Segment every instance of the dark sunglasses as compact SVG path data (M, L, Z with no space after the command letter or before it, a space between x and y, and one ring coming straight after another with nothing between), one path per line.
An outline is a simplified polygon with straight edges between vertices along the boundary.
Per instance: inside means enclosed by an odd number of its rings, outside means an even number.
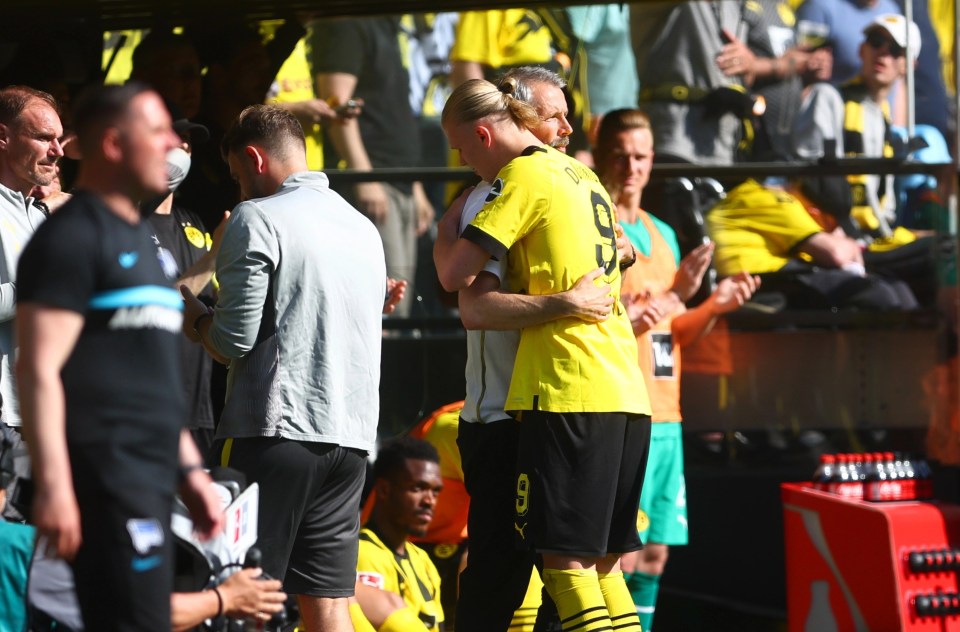
M893 57L900 57L905 55L905 49L897 43L891 38L885 35L880 30L873 30L868 33L866 39L866 43L876 50L881 49L885 44Z

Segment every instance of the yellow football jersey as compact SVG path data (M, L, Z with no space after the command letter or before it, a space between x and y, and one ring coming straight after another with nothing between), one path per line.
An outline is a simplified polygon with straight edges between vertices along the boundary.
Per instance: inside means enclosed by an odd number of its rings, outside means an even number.
M796 198L786 192L766 188L753 180L749 180L734 189L705 216L709 234L716 245L714 263L720 276L731 276L743 271L758 274L778 271L795 256L794 250L797 245L822 229Z
M316 98L313 85L313 81L306 55L305 40L301 38L290 55L281 67L275 79L277 91L270 100L277 103L306 101ZM304 129L308 167L312 170L321 170L323 166L323 145L321 125L316 123Z
M476 62L492 68L531 64L543 64L553 59L552 38L550 32L535 11L524 9L510 9L506 10L470 11L462 13L457 29L457 36L450 54L450 60Z
M438 572L426 552L410 542L405 543L405 556L400 558L382 542L372 530L364 528L360 533L357 569L357 579L360 583L400 595L409 608L417 612L426 629L432 631L439 630L444 618L440 598L440 580Z
M602 323L590 323L574 318L565 318L523 329L506 405L506 410L541 410L553 412L615 412L650 414L649 401L637 363L637 346L627 314L619 300L621 280L615 240L613 204L592 170L562 153L547 147L532 147L501 169L483 208L463 234L495 256L508 256L507 286L511 291L538 295L553 294L571 289L580 277L598 268L604 268L602 281L609 284L616 302L611 317Z

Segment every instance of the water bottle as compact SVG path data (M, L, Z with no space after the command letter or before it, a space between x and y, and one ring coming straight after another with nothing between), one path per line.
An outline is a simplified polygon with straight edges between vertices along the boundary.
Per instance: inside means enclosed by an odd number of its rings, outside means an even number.
M903 476L902 467L899 467L894 452L883 452L884 463L888 479L888 484L882 496L884 496L878 500L889 501L903 500L904 493L902 485L903 481Z
M847 454L839 454L837 457L837 471L831 483L833 493L848 499L857 499L862 497L862 487L853 466L851 455Z
M916 461L916 488L918 500L929 500L934 498L933 487L933 474L929 464L926 459L921 458Z
M819 463L812 477L813 489L820 491L829 491L829 485L836 469L836 459L834 455L828 454L820 455Z
M905 454L899 458L901 465L901 469L903 473L903 500L915 500L917 497L916 474L909 454Z
M876 502L888 500L885 495L890 494L890 471L887 466L887 462L882 453L875 453L872 455L873 465L873 470L864 482L864 499Z
M859 474L859 478L861 489L860 498L866 498L866 488L870 480L874 477L876 469L875 457L873 453L865 453L861 455L862 465Z

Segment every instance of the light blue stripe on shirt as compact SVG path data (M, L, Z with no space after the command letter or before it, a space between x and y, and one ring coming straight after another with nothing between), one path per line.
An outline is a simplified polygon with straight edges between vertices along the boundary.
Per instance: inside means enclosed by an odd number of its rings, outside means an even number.
M151 285L144 285L102 292L93 296L88 304L91 309L115 309L123 307L129 307L149 305L157 305L178 310L183 310L183 302L180 293L170 287Z

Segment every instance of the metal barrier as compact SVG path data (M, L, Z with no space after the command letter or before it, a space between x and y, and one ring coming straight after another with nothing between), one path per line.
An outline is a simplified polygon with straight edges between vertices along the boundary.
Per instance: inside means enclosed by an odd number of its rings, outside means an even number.
M800 162L769 162L741 163L727 166L674 163L668 164L660 163L654 164L651 175L652 180L676 177L710 177L714 178L788 176L846 175L866 173L902 175L922 173L937 175L947 173L954 168L952 163L925 163L885 158L842 158L842 159ZM436 182L440 181L459 182L468 182L478 177L471 169L463 167L417 167L413 168L386 168L367 171L330 169L324 171L331 181L336 184L385 181L400 182Z

